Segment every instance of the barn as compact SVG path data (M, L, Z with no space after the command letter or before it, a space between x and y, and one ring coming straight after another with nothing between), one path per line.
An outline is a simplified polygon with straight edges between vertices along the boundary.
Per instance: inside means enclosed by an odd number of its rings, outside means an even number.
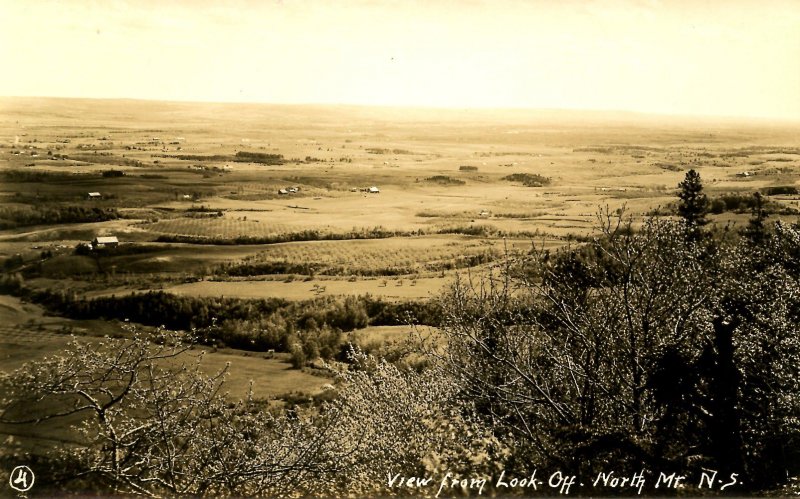
M116 236L98 236L93 239L91 244L93 249L116 247L120 244Z

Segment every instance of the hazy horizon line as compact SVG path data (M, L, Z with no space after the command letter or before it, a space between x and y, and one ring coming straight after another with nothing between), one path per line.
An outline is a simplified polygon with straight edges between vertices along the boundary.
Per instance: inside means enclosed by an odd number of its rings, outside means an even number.
M181 100L158 98L132 97L99 97L44 95L0 95L0 99L31 99L109 101L122 101L179 104L271 106L280 107L343 107L367 109L388 109L426 111L481 112L543 112L568 113L607 114L623 115L643 117L735 122L746 121L800 126L800 117L796 118L755 115L721 115L674 113L625 109L556 107L512 107L470 106L456 107L450 106L387 104L374 104L347 102L289 102L222 100Z

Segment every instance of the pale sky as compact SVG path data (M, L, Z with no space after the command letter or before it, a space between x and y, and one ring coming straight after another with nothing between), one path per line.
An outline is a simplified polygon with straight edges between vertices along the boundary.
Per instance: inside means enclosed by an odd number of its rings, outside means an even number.
M765 117L800 120L800 0L296 0L182 1L132 0L0 0L0 96L49 96L237 102L353 104L469 108L522 108L622 110L674 114Z

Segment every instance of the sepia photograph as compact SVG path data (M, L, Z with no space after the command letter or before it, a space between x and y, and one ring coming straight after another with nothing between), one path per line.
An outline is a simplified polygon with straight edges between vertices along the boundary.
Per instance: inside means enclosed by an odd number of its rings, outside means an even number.
M800 1L777 0L0 0L0 483L0 497L348 497L800 497Z

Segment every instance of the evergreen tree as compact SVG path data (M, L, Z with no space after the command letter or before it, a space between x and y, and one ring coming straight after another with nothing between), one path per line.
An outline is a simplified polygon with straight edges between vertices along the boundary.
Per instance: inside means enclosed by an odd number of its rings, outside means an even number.
M755 245L763 243L767 234L767 230L765 224L765 219L769 216L764 208L764 203L763 196L758 192L754 193L755 202L752 211L752 216L748 222L748 226L744 229L743 233L748 240Z
M678 184L680 191L678 194L680 201L678 208L678 212L685 222L689 239L695 240L702 235L701 228L709 222L705 217L708 212L709 204L708 198L703 192L703 186L699 175L693 168L686 173L684 180Z

